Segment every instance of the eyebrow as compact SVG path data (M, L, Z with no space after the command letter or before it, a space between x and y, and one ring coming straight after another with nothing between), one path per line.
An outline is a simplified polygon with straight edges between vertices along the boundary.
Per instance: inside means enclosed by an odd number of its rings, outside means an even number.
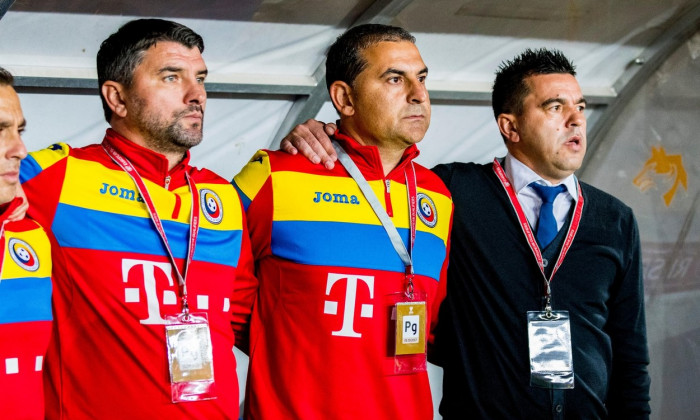
M397 74L395 75L405 76L406 72L405 71L393 68L389 68L383 73L382 73L381 77L384 77L391 74ZM428 69L429 68L425 67L417 73L419 75L428 73Z
M562 105L563 105L567 104L565 100L559 97L555 98L550 98L544 101L540 106L545 107L553 103L558 103ZM587 101L584 97L580 97L575 103L576 105L580 104L587 105Z
M7 128L12 126L12 123L10 122L4 121L0 121L0 128ZM23 119L18 126L19 129L22 129L26 127L26 119Z
M157 72L160 74L168 72L171 72L178 73L183 71L183 68L179 67L169 66L167 66L162 68ZM199 71L195 74L200 75L204 75L204 76L208 75L208 69L204 69Z

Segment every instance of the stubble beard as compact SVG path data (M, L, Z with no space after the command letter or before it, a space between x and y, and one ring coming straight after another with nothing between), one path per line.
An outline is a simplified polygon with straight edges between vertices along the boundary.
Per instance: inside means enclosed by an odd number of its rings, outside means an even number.
M184 153L191 148L201 143L203 134L203 126L202 122L186 127L181 120L185 116L196 111L203 115L203 110L201 105L192 105L179 112L174 113L169 121L157 115L144 113L143 106L138 106L137 117L139 127L144 136L144 140L151 149L162 154L175 153Z

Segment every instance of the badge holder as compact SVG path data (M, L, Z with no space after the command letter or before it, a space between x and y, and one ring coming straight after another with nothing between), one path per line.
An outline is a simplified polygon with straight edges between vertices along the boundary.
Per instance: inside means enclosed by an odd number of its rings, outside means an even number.
M392 351L394 360L394 374L410 374L422 372L426 372L427 368L426 341L427 319L426 293L416 292L411 294L405 293L399 293L391 295L392 302L391 321L394 343Z
M554 311L550 310L541 311L527 311L529 347L531 378L530 382L531 386L553 389L574 389L574 377L572 357L570 320L568 311Z
M176 315L169 315L165 317L166 323L165 327L171 384L171 395L173 403L216 399L211 338L207 313L190 313L186 311Z

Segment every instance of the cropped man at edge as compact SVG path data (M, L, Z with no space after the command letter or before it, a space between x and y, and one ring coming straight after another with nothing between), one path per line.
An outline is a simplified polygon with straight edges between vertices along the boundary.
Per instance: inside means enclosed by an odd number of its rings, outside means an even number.
M260 288L251 321L250 364L245 413L247 419L433 419L433 408L426 369L426 346L444 288L452 208L449 192L434 174L412 161L419 154L415 144L423 138L430 121L430 102L424 82L428 72L411 35L400 28L381 25L362 25L346 31L329 49L326 65L326 78L331 99L340 116L340 127L333 139L343 163L330 172L304 158L274 151L259 151L233 180L245 202Z
M111 126L101 143L75 149L61 143L30 155L21 166L21 181L31 204L30 214L51 230L54 265L54 335L47 354L45 380L47 419L234 419L238 417L238 389L233 352L234 331L244 333L256 285L242 204L231 184L211 172L189 166L189 149L201 142L206 96L203 82L208 71L202 58L203 42L199 35L177 23L153 19L129 21L103 42L97 56L98 78L105 116Z
M22 198L15 198L15 192L19 182L20 161L28 154L21 138L26 125L18 96L13 87L13 76L0 66L0 338L0 413L2 417L15 420L44 420L44 408L42 378L43 362L51 331L51 266L50 243L45 231L34 221L27 218L11 221L13 212L22 204Z
M581 165L586 149L585 102L571 63L561 52L543 49L529 50L500 66L493 89L493 111L509 155L490 164L454 163L433 168L454 195L455 212L447 290L436 331L434 362L444 367L443 399L439 409L444 418L524 419L541 418L564 419L649 418L648 345L647 347L639 234L632 210L614 197L576 179L574 173ZM300 144L299 139L325 136L319 123L307 122L307 127L298 127L282 146L291 151L289 140L295 140L302 151L332 168L332 156L320 155L325 146Z

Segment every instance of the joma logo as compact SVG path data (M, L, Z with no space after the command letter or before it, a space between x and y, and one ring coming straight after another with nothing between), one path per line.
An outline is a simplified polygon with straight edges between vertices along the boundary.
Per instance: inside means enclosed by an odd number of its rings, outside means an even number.
M118 197L124 199L133 201L144 202L143 198L141 196L137 191L125 188L121 188L107 183L102 183L102 188L99 190L100 194L106 195L107 194Z
M315 196L313 199L313 202L318 203L322 201L324 202L328 202L344 204L360 204L359 199L354 195L349 196L345 194L341 194L326 192L314 192Z

